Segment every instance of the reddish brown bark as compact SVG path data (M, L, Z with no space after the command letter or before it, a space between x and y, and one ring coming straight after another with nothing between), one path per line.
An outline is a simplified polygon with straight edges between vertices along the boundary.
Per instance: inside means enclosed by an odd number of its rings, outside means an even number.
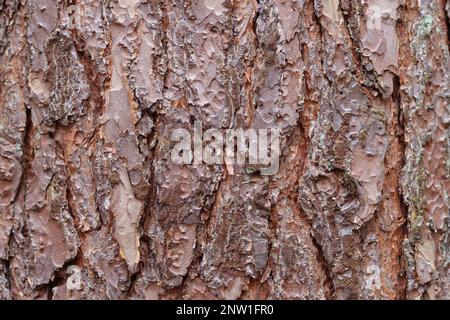
M123 0L103 1L0 0L0 299L446 299L450 298L449 243L450 175L449 6L447 1L381 0L313 0L299 1L269 0L222 0L178 1ZM281 134L280 171L267 177L251 166L201 165L176 165L170 159L172 131L181 127L192 131L197 120L206 128L278 129Z

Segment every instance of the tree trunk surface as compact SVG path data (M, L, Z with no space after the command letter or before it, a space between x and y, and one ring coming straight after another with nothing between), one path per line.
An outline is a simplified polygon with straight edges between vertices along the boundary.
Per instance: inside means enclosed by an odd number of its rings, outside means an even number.
M450 106L449 3L444 0L193 0L189 1L127 0L0 0L0 299L450 299ZM196 121L201 121L204 131L210 128L275 129L280 133L280 163L278 173L267 176L247 165L176 164L171 161L172 131L181 128L192 131Z

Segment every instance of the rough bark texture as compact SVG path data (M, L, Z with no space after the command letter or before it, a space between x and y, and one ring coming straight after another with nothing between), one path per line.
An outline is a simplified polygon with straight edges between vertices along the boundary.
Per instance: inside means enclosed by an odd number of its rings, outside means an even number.
M108 1L0 0L0 299L217 299L450 299L450 248L449 225L450 189L450 141L449 4L444 0L196 0L186 1L124 0ZM278 128L281 133L281 166L276 176L263 176L243 166L231 169L220 165L174 165L170 160L171 130L182 127L191 129L197 119L206 128ZM368 28L372 5L382 8L381 29Z

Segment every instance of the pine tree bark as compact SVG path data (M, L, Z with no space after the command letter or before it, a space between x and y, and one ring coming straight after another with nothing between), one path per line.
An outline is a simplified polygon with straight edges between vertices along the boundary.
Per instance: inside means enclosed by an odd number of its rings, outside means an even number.
M450 299L450 251L449 222L450 204L449 3L444 0L417 1L413 0L203 0L181 1L141 0L0 0L0 299ZM180 127L192 130L195 121L201 121L204 128L277 128L281 133L280 169L276 175L266 177L243 166L197 165L176 165L170 161L171 132Z

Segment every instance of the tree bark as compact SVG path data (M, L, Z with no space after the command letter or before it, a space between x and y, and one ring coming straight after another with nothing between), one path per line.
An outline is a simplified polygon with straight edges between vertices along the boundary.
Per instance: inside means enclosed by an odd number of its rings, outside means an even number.
M450 299L450 108L449 3L444 0L417 1L413 0L202 0L180 1L136 0L0 0L0 299ZM192 131L197 120L206 128L278 129L281 135L280 169L275 175L265 176L247 166L206 165L177 165L170 161L172 131L180 127Z

